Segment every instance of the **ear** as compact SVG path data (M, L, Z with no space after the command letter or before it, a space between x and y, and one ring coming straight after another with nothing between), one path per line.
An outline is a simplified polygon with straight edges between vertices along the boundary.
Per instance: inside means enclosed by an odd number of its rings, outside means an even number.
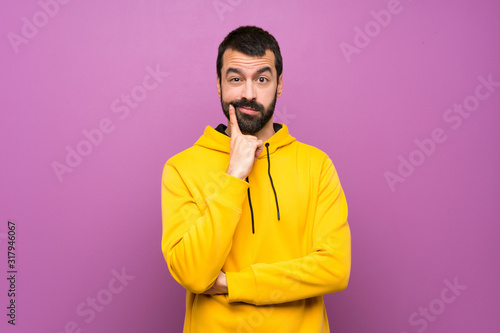
M282 72L278 80L277 91L277 97L281 97L280 96L282 92L283 86L283 74Z
M220 99L221 97L221 88L220 79L218 75L217 76L217 84L216 82L217 88L217 92Z

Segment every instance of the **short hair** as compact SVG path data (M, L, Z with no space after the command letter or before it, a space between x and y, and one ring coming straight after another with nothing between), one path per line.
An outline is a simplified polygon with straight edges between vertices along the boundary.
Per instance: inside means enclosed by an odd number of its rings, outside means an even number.
M261 28L254 26L241 26L228 34L219 46L217 60L217 74L219 78L221 78L222 60L224 52L228 49L232 49L234 50L250 56L264 56L267 49L270 50L274 53L275 59L275 66L277 73L277 78L281 75L283 66L282 62L282 58L279 46L275 38L269 33Z

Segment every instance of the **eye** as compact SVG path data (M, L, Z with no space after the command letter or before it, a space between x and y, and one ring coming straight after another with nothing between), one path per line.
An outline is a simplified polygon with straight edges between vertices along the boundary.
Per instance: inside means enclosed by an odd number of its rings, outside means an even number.
M258 80L259 83L265 83L269 81L266 77L259 77Z
M240 82L240 78L236 77L231 78L229 81L232 82Z

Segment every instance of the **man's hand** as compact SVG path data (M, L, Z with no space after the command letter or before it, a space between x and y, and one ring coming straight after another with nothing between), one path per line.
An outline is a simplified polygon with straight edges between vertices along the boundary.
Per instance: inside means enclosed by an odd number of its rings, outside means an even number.
M206 290L203 294L210 294L208 295L217 294L227 294L228 292L227 284L226 279L226 274L222 271L221 271L218 276L215 283L210 289Z
M242 134L240 130L233 105L229 105L230 127L230 161L226 173L241 179L244 181L251 171L258 155L263 151L263 142L255 136Z

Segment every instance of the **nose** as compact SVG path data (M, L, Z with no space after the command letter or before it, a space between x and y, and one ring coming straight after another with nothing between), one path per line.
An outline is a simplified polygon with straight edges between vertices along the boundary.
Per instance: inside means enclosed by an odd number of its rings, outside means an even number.
M255 89L253 80L246 80L246 81L242 89L241 96L242 98L246 98L247 100L251 100L256 99L256 89Z

